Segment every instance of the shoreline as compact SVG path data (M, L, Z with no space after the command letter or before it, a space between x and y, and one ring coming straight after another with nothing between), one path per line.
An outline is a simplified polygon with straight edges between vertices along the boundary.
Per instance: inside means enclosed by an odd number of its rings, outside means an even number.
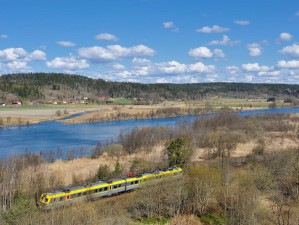
M216 106L212 105L212 108L206 108L201 104L197 103L193 103L193 105L188 107L183 103L179 102L169 102L171 103L160 105L91 105L86 107L82 106L67 106L63 107L43 106L36 108L25 107L23 108L15 108L0 110L0 128L15 126L24 126L49 121L57 120L66 124L75 124L99 122L104 122L122 120L167 118L190 115L201 115L220 112L222 109L226 110L230 110L234 112L242 112L246 111L270 109L267 105L259 105L245 106L241 104L232 106L228 106L220 104ZM283 104L275 108L293 108L297 106L291 106L287 104ZM59 110L60 112L60 116L56 115ZM80 114L78 116L72 117L77 114Z

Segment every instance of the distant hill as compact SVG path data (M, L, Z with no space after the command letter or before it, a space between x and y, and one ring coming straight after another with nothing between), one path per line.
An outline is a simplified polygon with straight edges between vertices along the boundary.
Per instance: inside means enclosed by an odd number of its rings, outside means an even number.
M0 101L14 101L18 100L25 101L38 101L45 102L55 100L61 100L65 99L72 100L80 100L88 98L97 101L104 97L121 98L141 98L147 101L158 101L162 99L166 99L170 100L177 99L201 99L215 96L241 98L254 98L259 97L263 98L274 97L278 98L299 97L299 85L277 84L263 84L241 83L208 83L186 84L146 84L122 82L117 82L105 81L101 79L94 79L83 76L55 73L31 73L29 74L12 74L0 76Z

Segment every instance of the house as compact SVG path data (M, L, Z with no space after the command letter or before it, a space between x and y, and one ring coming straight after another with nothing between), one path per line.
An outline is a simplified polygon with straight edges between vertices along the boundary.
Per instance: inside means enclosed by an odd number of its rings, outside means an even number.
M0 102L0 106L6 106L6 103Z

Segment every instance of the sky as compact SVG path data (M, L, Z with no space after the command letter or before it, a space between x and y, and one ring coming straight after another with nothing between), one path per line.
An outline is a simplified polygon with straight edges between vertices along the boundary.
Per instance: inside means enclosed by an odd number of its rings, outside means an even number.
M276 83L299 84L299 0L84 0L0 0L0 75L14 73L49 72L75 74L112 81L136 82L145 83L186 83L219 82Z

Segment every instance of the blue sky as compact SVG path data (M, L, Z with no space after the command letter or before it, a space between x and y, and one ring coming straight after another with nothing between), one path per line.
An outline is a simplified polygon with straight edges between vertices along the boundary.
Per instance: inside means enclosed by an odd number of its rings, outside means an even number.
M267 83L284 83L299 84L299 2L295 0L158 0L75 0L43 0L39 1L27 0L0 0L0 74L24 72L61 72L80 75L107 80L150 83L238 82Z

